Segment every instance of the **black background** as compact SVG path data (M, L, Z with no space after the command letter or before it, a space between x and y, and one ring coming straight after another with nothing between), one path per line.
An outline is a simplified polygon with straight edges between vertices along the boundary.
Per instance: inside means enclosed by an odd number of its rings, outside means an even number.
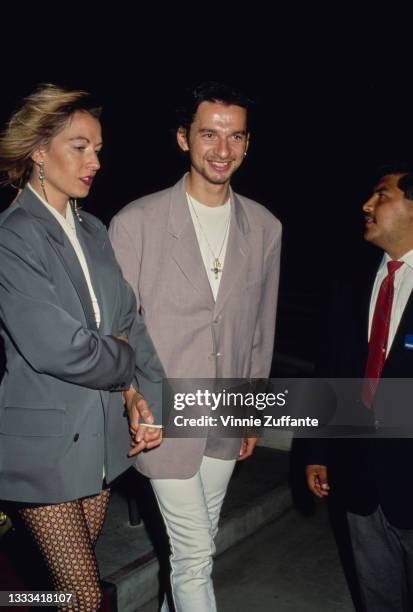
M284 235L277 349L310 360L315 346L313 315L322 310L331 280L343 275L360 274L380 253L363 242L362 202L367 198L377 166L392 160L413 161L413 138L412 54L408 14L400 8L384 7L362 15L359 8L290 5L279 8L249 5L245 8L202 4L145 7L150 15L139 6L114 5L96 8L72 5L55 5L54 12L41 6L21 8L19 17L5 17L3 24L0 115L2 125L20 100L42 81L91 90L102 101L104 140L101 171L84 206L107 223L115 212L131 200L175 183L187 168L186 159L178 151L174 136L174 109L183 88L207 79L224 80L242 88L256 101L249 155L233 180L234 189L264 204L280 218L284 227ZM1 210L13 199L13 189L0 191Z

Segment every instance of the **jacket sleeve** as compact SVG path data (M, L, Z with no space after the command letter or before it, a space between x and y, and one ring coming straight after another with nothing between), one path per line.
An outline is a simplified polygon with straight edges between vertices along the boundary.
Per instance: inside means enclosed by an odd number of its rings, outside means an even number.
M162 383L166 375L143 319L139 311L140 304L139 295L139 283L140 255L131 236L119 219L115 216L110 225L109 234L116 257L126 280L124 284L129 297L125 298L125 302L130 301L130 294L134 295L134 315L132 324L127 334L130 345L134 348L136 357L136 366L133 384L143 395L148 402L155 419L155 424L162 424Z
M128 344L110 336L104 336L87 328L67 311L55 290L54 284L46 265L38 254L16 232L0 226L0 316L4 328L22 356L34 370L54 376L68 382L95 389L108 390L126 387L130 384L134 371L134 351Z
M138 311L140 308L139 285L139 278L141 262L141 255L136 234L132 235L119 217L115 216L112 220L109 227L109 237L117 259L122 271L123 276L132 288L136 298Z
M273 354L276 315L278 294L281 245L281 225L278 221L275 234L264 255L264 260L262 292L258 315L253 340L251 366L251 378L265 378L269 376Z
M162 404L163 380L166 376L146 326L140 314L137 312L137 316L132 327L129 338L130 345L136 350L136 365L134 381L134 386L140 391L147 401L154 416L155 424L162 424L163 420L162 415Z

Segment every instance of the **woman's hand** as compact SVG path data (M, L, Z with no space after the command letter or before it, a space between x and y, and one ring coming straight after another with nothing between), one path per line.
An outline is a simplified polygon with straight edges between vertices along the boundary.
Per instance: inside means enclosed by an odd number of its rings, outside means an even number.
M132 450L129 451L128 456L133 456L144 450L153 448L159 445L162 441L162 427L156 425L152 426L154 422L154 418L147 402L141 393L130 387L127 391L123 392L129 423L129 428L132 439Z

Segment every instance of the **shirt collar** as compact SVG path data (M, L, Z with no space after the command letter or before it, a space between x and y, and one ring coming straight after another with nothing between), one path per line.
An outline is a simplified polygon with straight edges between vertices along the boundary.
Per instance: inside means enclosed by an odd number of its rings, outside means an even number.
M69 203L67 203L66 211L66 215L64 217L42 197L35 190L31 185L29 181L27 184L30 189L33 193L53 215L57 219L60 224L62 220L67 221L67 222L73 230L75 227L73 216Z
M413 249L412 249L401 257L400 260L401 261L405 262L409 267L413 269Z
M397 260L404 262L409 268L413 269L413 249L406 253L401 257ZM387 251L384 255L380 265L379 270L381 271L384 266L387 266L387 263L393 259L388 255Z
M230 206L231 200L230 195L228 198L222 205L218 206L209 206L203 203L196 199L187 192L186 193L189 206L191 204L201 208L201 210L214 211L217 215L223 210L227 211ZM218 213L215 212L218 211Z

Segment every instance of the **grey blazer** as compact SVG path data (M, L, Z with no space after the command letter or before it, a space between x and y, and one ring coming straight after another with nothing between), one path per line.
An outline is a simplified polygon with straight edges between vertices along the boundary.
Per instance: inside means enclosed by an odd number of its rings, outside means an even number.
M213 297L188 207L183 177L175 186L132 202L120 211L111 222L109 234L124 275L135 291L139 307L167 375L171 378L242 378L267 377L270 371L273 349L281 243L281 224L267 209L255 202L231 191L231 222L224 268L216 303ZM166 438L160 447L138 455L136 464L141 473L154 478L188 478L198 470L204 454L223 459L236 458L240 448L240 439L198 438L187 439Z
M83 223L76 220L76 231L87 261L92 283L101 309L101 325L97 329L86 281L74 250L59 224L37 197L26 187L15 202L0 216L0 318L6 356L6 371L0 386L0 499L37 503L57 503L99 493L102 483L102 466L109 482L130 465L128 426L119 389L130 384L138 367L150 386L161 375L157 369L159 363L144 324L137 313L133 292L124 279L115 258L104 225L90 214L82 212ZM122 334L128 335L133 346L139 341L136 362L134 347L113 337Z

